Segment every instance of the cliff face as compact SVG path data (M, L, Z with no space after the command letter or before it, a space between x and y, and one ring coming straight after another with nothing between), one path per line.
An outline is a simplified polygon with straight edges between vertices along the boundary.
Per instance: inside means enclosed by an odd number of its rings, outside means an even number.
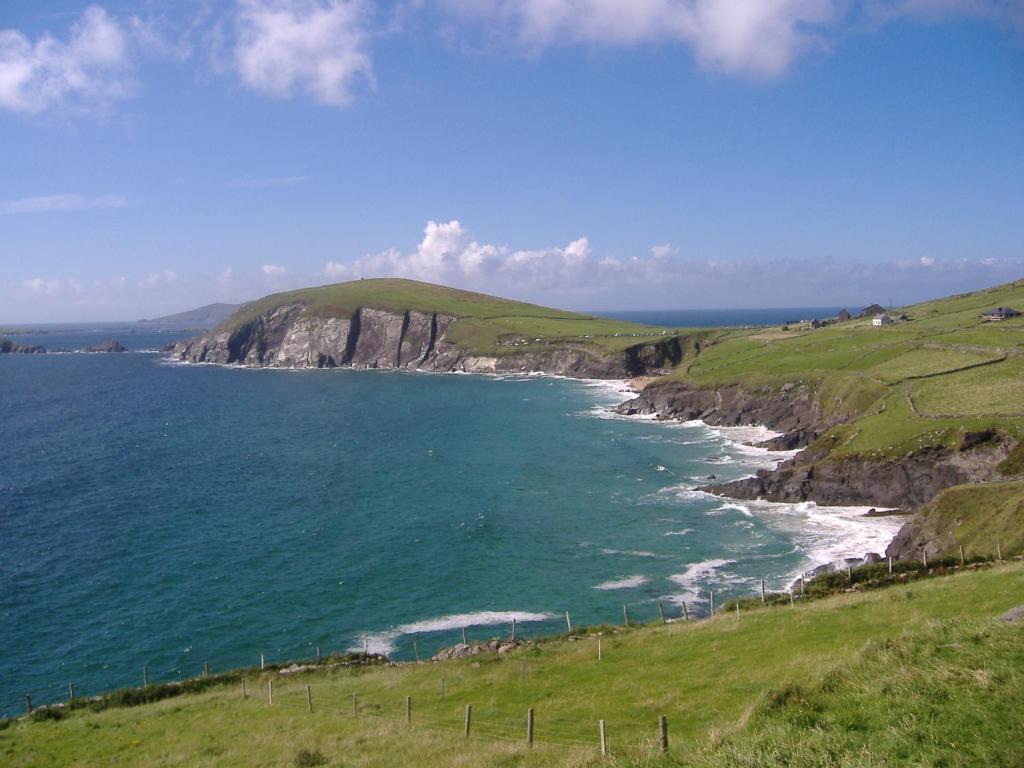
M803 462L801 454L774 470L762 470L754 477L705 488L711 492L742 499L763 499L782 502L798 502L811 500L824 505L864 505L911 510L931 500L942 490L959 484L991 481L1000 477L996 467L1009 453L1009 446L1002 442L956 451L936 451L895 460L870 460L856 458Z
M810 443L822 431L833 425L824 416L810 388L792 384L786 385L780 389L747 389L739 385L729 385L713 389L699 388L683 382L665 382L646 387L638 397L619 406L617 411L625 415L657 415L660 419L685 421L698 419L715 426L736 426L760 424L786 434L769 442L766 446L782 451Z
M814 501L824 505L860 505L911 510L933 499L941 490L964 483L985 482L1001 478L997 468L1016 443L1007 435L996 433L971 433L957 450L938 450L895 459L833 458L827 446L803 451L773 470L760 470L755 476L702 489L726 497L784 502ZM791 383L779 389L747 389L735 384L713 389L702 389L682 381L648 386L637 398L618 407L621 414L657 414L659 418L684 420L699 419L709 424L728 426L761 424L785 434L764 444L772 449L793 449L811 443L840 421L837 417L825 417L811 389Z
M684 351L675 337L656 344L641 345L604 357L591 349L567 345L553 346L550 350L515 352L493 356L469 354L447 338L456 318L444 314L409 311L401 313L362 307L349 317L327 317L308 312L302 303L282 306L253 319L233 331L216 331L175 345L172 355L184 361L242 365L255 367L312 368L336 367L417 369L442 372L511 373L537 372L591 378L619 378L661 372L678 363Z

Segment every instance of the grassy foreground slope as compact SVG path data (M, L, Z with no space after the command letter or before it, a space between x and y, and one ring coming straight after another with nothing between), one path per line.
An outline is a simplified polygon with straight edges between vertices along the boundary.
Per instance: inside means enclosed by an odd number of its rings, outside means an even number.
M512 653L453 662L380 668L319 670L289 677L256 671L247 672L249 698L242 701L237 680L203 693L130 708L72 712L61 720L19 720L0 731L0 763L12 766L115 765L192 766L271 766L294 765L371 766L416 765L451 766L727 765L774 766L1020 765L1024 752L1017 736L1024 730L1024 623L1006 624L992 618L1024 602L1024 564L1017 563L865 593L849 594L817 602L720 615L711 621L653 626L604 634L599 662L596 636L551 641ZM672 747L667 758L657 755L657 717L668 716ZM613 757L603 760L597 752L597 720L606 719ZM524 743L526 709L535 708L537 745L530 751ZM472 739L461 734L465 704L472 704ZM404 722L405 696L412 696L412 724ZM274 705L267 703L267 678L274 677ZM314 711L307 710L305 685L310 685ZM358 717L352 715L352 693L357 694ZM441 674L445 676L446 696L440 694Z
M358 308L375 308L399 313L412 310L428 313L439 313L459 318L448 333L449 340L472 352L493 355L514 350L498 344L500 340L520 339L526 343L517 347L518 352L529 346L567 343L594 347L611 352L671 334L666 329L554 309L442 286L399 278L374 278L290 291L271 295L245 305L222 324L221 329L233 330L261 315L288 304L305 303L308 312L329 317L350 317Z

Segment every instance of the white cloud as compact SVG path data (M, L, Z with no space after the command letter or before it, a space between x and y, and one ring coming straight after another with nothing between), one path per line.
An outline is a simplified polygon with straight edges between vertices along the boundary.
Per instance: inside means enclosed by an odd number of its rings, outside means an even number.
M0 30L0 108L28 114L36 114L48 109L70 106L88 109L101 108L130 94L128 43L122 27L101 7L94 5L87 8L79 19L70 28L68 42L63 42L45 32L33 43L27 36L15 29Z
M17 199L0 204L0 214L5 215L74 211L119 208L128 205L127 199L121 196L109 195L90 197L77 194L58 194Z
M234 61L244 84L251 88L278 97L292 96L296 91L306 91L322 104L343 105L351 101L353 84L360 77L372 82L372 68L367 46L366 18L371 7L366 0L238 0L236 18L237 38L234 51Z
M650 250L652 255L656 258L665 258L677 253L677 249L674 248L671 243L660 244L652 246Z
M178 281L178 277L177 273L169 269L164 269L159 271L150 273L143 278L139 283L139 287L150 288L162 285L174 284Z
M922 256L919 260L920 265L924 267L932 267L935 263L934 257Z
M260 268L264 275L272 277L278 277L283 275L286 273L286 269L281 266L270 264L265 264Z
M407 254L393 248L348 262L327 261L323 272L329 277L340 280L376 276L401 276L420 280L466 286L483 286L512 281L544 284L556 277L566 278L590 257L590 247L586 237L580 238L563 247L552 247L535 250L514 250L502 245L484 244L475 241L458 220L441 223L431 221L425 226L423 238L414 251Z
M63 293L64 287L60 280L35 277L28 279L23 282L23 286L29 293L37 295L50 297L59 295Z
M627 46L664 42L690 44L702 66L734 73L761 76L773 76L783 72L798 54L825 46L823 32L842 17L848 4L845 0L634 0L625 3L620 0L441 0L455 16L481 21L508 31L519 44L530 49L579 44Z

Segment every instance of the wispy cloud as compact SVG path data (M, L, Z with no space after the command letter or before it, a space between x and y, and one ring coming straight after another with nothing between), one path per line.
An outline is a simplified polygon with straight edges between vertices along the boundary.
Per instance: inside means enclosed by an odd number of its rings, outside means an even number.
M88 196L70 193L57 194L23 198L6 202L0 204L0 215L6 215L94 210L120 208L130 204L126 198L118 195Z
M18 30L0 29L0 108L28 114L37 114L52 108L73 107L84 109L102 108L130 94L132 84L129 69L128 41L122 26L101 7L94 5L87 8L81 16L70 28L66 42L44 33L34 42Z
M308 176L302 175L298 176L287 176L275 177L235 179L224 183L225 187L231 189L253 189L294 186L303 183L308 180Z
M263 274L269 277L279 277L284 275L287 270L282 266L270 264L265 264L260 268Z

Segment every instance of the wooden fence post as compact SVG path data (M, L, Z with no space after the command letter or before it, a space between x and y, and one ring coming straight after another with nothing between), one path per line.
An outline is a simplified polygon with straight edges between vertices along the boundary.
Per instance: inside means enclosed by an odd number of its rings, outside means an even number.
M892 556L888 556L888 570L889 574L893 574L893 560Z
M268 704L273 705L273 680L269 678L268 683Z
M30 694L26 694L25 697L27 714L31 715L33 710L31 696Z
M795 596L793 592L791 590L790 595L791 603L791 607L795 607Z
M998 562L1002 562L1001 546L1000 543L997 543L997 560Z
M923 566L926 570L928 568L927 553L925 549L922 549Z
M316 662L319 666L322 660L320 646L316 646Z
M565 616L567 628L567 634L571 634L573 630L569 611L567 609L565 612Z
M715 610L714 607L714 590L709 590L710 598L710 617L713 618Z
M311 712L313 711L312 705L311 694L311 689L309 684L305 685L306 694L308 711Z
M263 652L261 652L260 655L260 667L261 671L265 670L265 656Z
M660 601L658 604L660 618L662 623L666 623L666 619L663 605Z
M688 611L687 606L685 601L683 601L682 604L684 620L684 622L688 622Z
M598 660L601 661L602 659L602 639L599 635L597 639L598 641Z
M472 709L472 705L467 704L465 708L464 725L464 737L467 738L470 736L471 722Z
M204 678L208 678L209 674L208 662L204 662L203 667L203 676Z
M527 715L527 746L532 748L534 740L534 709L529 707Z
M659 718L659 734L660 750L662 754L667 753L669 748L668 735L667 717L662 714Z
M463 644L468 644L466 628L464 626L462 629L462 640Z
M608 749L605 720L599 720L599 735L601 755L606 757L608 754Z
M410 724L412 719L412 701L411 696L405 696L405 712L406 720L407 724Z
M738 623L740 619L740 603L737 601L735 606L736 610L736 617Z
M760 579L761 587L761 591L762 605L766 604L766 588L765 579Z
M852 566L848 563L847 568L848 583L852 583Z
M514 644L516 641L516 619L514 616L512 619L512 623L511 642Z
M74 700L75 696L74 688L74 684L73 683L69 683L69 700Z
M148 670L146 665L143 665L143 687L148 687Z
M247 698L246 685L244 675L241 679L241 696L243 700Z
M965 558L963 545L960 545L959 548L960 563L961 567L965 567Z
M414 654L416 662L420 662L420 658L418 648L418 643L416 638L413 639Z
M629 626L629 620L627 608L626 604L623 604L624 625L627 629Z

